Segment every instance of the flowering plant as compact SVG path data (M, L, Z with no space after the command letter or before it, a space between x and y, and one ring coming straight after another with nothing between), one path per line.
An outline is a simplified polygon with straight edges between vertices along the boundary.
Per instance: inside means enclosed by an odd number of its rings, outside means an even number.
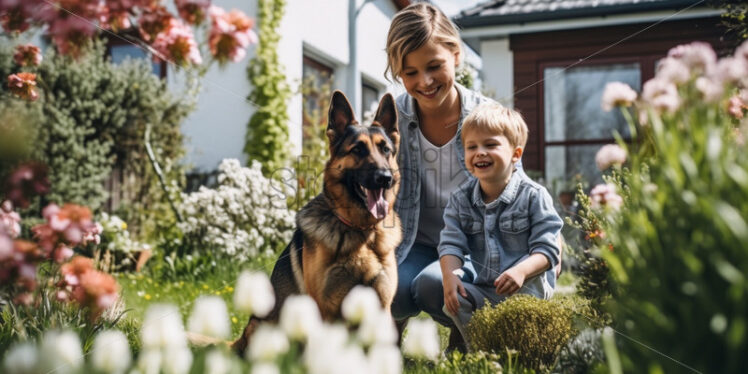
M656 353L635 343L623 345L631 370L683 371L683 364L693 370L707 372L727 372L739 370L744 360L743 353L748 347L748 339L744 333L746 307L736 296L748 292L742 269L748 268L745 246L748 236L748 155L745 151L745 138L748 127L746 116L748 97L748 42L737 48L733 56L718 59L708 44L698 42L673 48L659 65L655 77L644 84L640 99L633 99L629 88L618 84L606 87L604 107L619 106L630 124L635 141L630 145L618 142L628 159L628 167L615 167L605 179L607 184L596 187L586 201L587 214L582 216L581 226L604 260L617 294L606 303L617 327L674 359L666 362Z
M263 176L259 162L253 160L251 168L241 167L237 159L226 159L219 165L218 186L214 189L202 187L196 192L182 196L181 210L184 215L184 221L177 224L186 237L199 247L198 252L204 253L219 252L243 260L261 253L273 252L290 241L295 225L294 219L295 214L288 209L286 199L294 192L287 186Z

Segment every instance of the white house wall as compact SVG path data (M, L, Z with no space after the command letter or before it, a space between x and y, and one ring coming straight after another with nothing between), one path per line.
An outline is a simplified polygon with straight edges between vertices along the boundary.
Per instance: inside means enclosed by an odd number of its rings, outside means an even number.
M239 63L229 64L224 68L212 67L202 79L202 87L196 109L183 124L182 128L186 138L187 153L185 162L200 171L214 170L223 158L237 158L245 163L246 159L242 152L248 121L254 111L253 106L245 100L251 89L245 70L249 60L253 56L256 47L252 46L244 60ZM280 27L281 38L278 48L279 59L283 65L289 83L295 93L302 76L302 58L305 53L333 67L336 78L335 88L344 89L348 62L348 0L288 0L285 15ZM365 4L358 18L358 61L361 74L384 91L401 92L402 88L389 84L383 77L386 61L385 42L390 20L397 10L391 0L376 0ZM300 153L301 137L301 94L296 92L288 106L290 143L289 152L295 154ZM217 0L212 3L228 10L236 7L255 19L257 14L256 1L238 0ZM172 90L179 92L184 83L183 77L169 69L169 83Z
M506 106L513 107L513 55L509 47L509 41L507 37L502 39L488 40L481 41L480 45L482 57L482 74L481 74L484 91L491 96Z

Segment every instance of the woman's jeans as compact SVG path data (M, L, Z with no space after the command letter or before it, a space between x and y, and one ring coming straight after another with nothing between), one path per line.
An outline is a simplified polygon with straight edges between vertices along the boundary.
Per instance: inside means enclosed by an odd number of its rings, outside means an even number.
M449 327L454 326L452 319L443 312L444 300L441 269L436 248L418 244L414 244L405 260L398 267L398 284L391 310L394 319L399 321L416 315L423 311L430 315L434 320L441 324ZM470 282L475 278L475 272L468 255L462 269L464 270L463 281Z

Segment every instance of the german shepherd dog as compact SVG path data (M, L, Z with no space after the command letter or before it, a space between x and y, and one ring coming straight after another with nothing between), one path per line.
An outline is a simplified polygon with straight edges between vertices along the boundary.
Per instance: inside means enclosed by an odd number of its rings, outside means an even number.
M344 298L355 285L371 286L377 293L383 307L388 313L398 284L394 250L401 240L401 230L399 218L393 209L399 186L400 176L396 160L399 142L399 132L397 126L397 113L392 95L386 94L381 100L372 125L368 127L357 124L348 100L339 90L332 95L326 132L329 142L330 158L326 164L323 179L323 191L300 210L296 218L297 228L290 243L281 254L274 267L271 278L276 297L276 305L269 315L262 319L251 317L241 337L233 343L234 350L241 354L245 351L252 333L261 321L277 321L285 299L294 294L308 293L316 302L324 320L341 319L341 305Z

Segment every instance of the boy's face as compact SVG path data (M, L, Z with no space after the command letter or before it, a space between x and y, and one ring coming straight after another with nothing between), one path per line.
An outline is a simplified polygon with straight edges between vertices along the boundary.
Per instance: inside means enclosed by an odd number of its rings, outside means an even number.
M473 129L463 134L465 149L465 161L467 169L477 178L483 183L506 184L511 177L514 166L519 160L523 151L522 147L512 145L509 141L506 136L493 133L480 129Z

